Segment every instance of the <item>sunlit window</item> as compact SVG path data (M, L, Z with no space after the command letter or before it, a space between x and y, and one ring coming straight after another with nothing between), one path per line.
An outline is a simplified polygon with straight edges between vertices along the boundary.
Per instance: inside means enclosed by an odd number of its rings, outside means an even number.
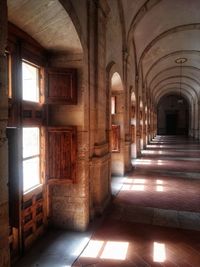
M165 244L160 243L156 242L154 242L153 257L154 262L164 262L166 259L166 251Z
M111 99L111 114L116 114L116 96L112 96Z
M23 128L23 188L24 192L29 190L34 187L40 184L40 131L38 127L31 127L29 128Z
M30 64L23 62L22 63L22 98L23 100L35 102L39 102L39 68L36 67Z
M7 77L8 93L8 98L12 99L10 98L12 98L12 72L11 68L12 70L11 65L12 65L11 62L11 56L10 54L6 54L7 62Z

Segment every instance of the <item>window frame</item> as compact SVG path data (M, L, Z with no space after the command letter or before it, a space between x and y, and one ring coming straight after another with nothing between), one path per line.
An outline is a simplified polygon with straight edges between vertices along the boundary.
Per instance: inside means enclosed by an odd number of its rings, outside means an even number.
M21 75L22 79L21 88L21 95L22 111L21 115L22 125L21 137L22 141L22 177L23 188L22 188L24 197L26 195L33 194L37 188L43 186L44 182L44 180L42 176L42 172L44 168L42 166L42 162L43 154L42 145L44 141L42 139L42 134L43 130L42 130L43 114L42 116L41 118L36 118L36 113L39 111L42 115L43 113L44 93L44 69L43 67L36 64L29 60L22 58L21 61L21 65L24 63L33 67L36 68L37 72L37 79L38 93L37 91L38 97L38 102L34 101L28 100L23 99L23 69ZM23 129L25 128L38 128L39 132L39 138L38 142L39 150L39 154L24 158L23 155ZM23 164L26 160L33 159L38 157L39 161L39 183L29 188L24 190L24 168ZM29 117L30 116L24 116L27 112L33 114Z
M26 194L32 191L36 188L41 186L42 185L41 172L41 128L38 126L34 126L35 125L31 126L22 126L22 167L23 185L23 194ZM39 160L39 183L34 185L33 186L28 188L29 189L24 190L24 169L23 165L24 161L30 160L31 159L35 159L33 158L38 158ZM23 155L23 139L24 135L23 130L25 128L37 128L38 130L38 149L39 154L35 154L31 156L25 157Z
M41 76L41 67L23 58L22 58L21 62L22 66L22 92L21 97L23 102L28 102L38 104L42 103L41 102L41 78L40 80ZM38 95L38 101L30 100L23 99L23 88L24 90L23 85L23 63L24 63L31 66L32 67L33 67L37 69L37 74L38 92L37 91Z
M116 95L112 95L111 98L111 115L115 115L116 113L117 108L116 107L117 98Z

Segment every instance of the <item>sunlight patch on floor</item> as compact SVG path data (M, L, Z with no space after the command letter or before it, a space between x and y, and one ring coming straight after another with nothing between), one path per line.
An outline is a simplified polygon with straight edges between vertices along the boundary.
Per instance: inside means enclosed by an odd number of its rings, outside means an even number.
M120 260L126 260L127 253L129 245L129 242L106 241L99 240L91 240L81 255L81 257L86 258L99 258L103 259Z
M104 241L96 240L91 240L82 254L81 257L94 258L96 258L99 254L102 247L104 243Z
M125 180L125 184L123 185L121 190L124 191L144 191L145 189L145 187L146 179L132 179L128 178Z
M153 251L153 258L154 262L165 262L166 258L166 251L165 244L156 242L154 242Z
M105 259L125 260L126 258L127 253L129 244L128 242L118 242L108 241L106 244L102 254L100 258Z
M151 154L155 154L157 152L154 150L142 150L141 152L143 155L148 154L146 155Z
M156 179L156 185L157 183L156 190L158 192L163 192L164 191L163 182L163 181L158 179L157 181Z
M138 165L151 165L152 164L152 160L148 159L135 159L133 162L133 164Z
M164 164L163 160L157 160L157 165L163 165Z

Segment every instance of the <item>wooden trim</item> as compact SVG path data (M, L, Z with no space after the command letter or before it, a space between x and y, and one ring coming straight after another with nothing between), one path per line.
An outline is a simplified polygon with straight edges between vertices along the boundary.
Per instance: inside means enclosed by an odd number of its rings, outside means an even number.
M43 124L44 118L44 111L43 106L42 104L28 101L22 101L22 107L21 114L22 122L23 126L40 126Z
M46 194L42 187L39 188L39 187L29 193L24 195L23 200L21 213L22 223L22 241L24 250L27 250L37 238L39 236L44 233L47 224L45 203L46 195Z

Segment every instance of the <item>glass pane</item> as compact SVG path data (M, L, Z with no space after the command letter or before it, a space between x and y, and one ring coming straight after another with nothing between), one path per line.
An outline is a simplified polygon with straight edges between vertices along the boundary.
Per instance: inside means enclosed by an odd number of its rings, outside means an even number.
M24 62L22 62L22 83L23 89L22 94L23 100L31 101L35 102L39 102L39 85L38 72L39 72L38 68L35 67Z
M116 112L116 98L117 97L113 96L111 98L111 114L115 114Z
M39 145L40 147L39 140L39 128L37 127L32 127L28 128L23 128L23 158L25 158L30 157L35 155L39 155Z
M28 160L24 160L23 163L23 190L26 191L40 184L40 174L39 161L39 157L36 157Z

